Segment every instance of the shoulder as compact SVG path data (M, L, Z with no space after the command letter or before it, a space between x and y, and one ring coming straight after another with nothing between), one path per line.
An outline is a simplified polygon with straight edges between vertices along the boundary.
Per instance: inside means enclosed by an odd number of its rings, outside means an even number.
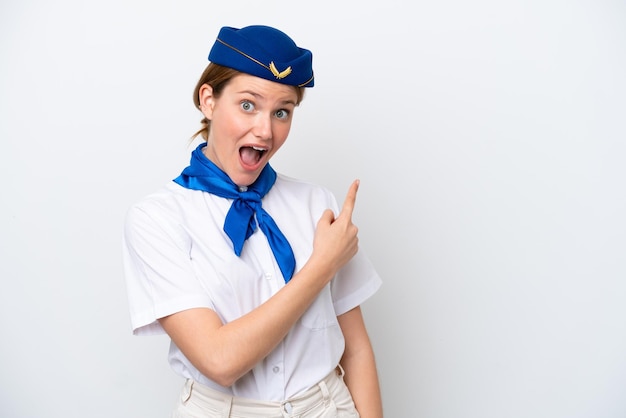
M165 184L159 189L149 194L134 202L130 207L128 211L129 214L144 213L154 213L165 212L173 210L178 206L180 201L186 199L183 188L172 182Z
M197 199L195 191L186 189L171 181L152 193L145 196L131 205L126 214L124 225L124 236L129 245L156 245L163 242L174 243L181 248L189 248L190 242L187 225L189 217L193 217L193 200Z
M278 173L276 183L270 192L276 195L286 196L288 197L295 198L301 201L318 201L327 204L334 202L334 197L331 191L325 187L311 182L291 177Z
M193 191L184 188L172 181L164 185L159 189L145 196L132 204L129 208L126 214L126 225L138 225L175 223L180 219L184 217L184 212L193 206L189 204L195 197Z
M164 213L170 213L179 211L197 196L197 191L190 190L183 187L172 181L162 186L161 188L143 197L131 205L129 212Z

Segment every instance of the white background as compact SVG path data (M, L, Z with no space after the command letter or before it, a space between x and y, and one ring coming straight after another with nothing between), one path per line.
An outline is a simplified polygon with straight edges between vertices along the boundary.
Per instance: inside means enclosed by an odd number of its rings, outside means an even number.
M227 2L111 0L107 2L4 0L0 3L0 246L0 416L10 418L68 417L167 418L181 385L166 362L167 339L131 335L121 263L120 239L124 213L131 203L175 177L189 161L189 137L199 126L200 114L192 107L192 88L205 66L207 54L221 25L273 24L313 51L316 82L296 114L291 137L272 164L281 172L327 185L341 201L353 177L362 179L355 216L363 245L386 283L364 307L379 366L387 418L624 418L626 411L626 4L622 1L586 0L361 2L231 1Z

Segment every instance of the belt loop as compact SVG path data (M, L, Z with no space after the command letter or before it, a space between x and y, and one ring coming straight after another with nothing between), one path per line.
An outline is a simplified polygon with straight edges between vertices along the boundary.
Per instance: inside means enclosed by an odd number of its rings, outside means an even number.
M342 378L345 376L345 371L341 365L342 364L338 364L336 369L337 371L338 376Z
M225 396L224 401L223 410L222 414L223 418L227 418L231 417L231 412L233 396Z
M191 379L187 379L184 385L184 389L181 397L181 401L183 404L187 402L190 398L192 394L194 381Z
M322 380L318 385L320 388L323 398L324 405L327 409L330 403L330 393L326 384L325 381Z

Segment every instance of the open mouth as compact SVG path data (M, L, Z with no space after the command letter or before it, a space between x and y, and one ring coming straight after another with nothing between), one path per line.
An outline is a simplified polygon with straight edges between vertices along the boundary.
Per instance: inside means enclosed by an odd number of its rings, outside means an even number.
M242 162L247 165L254 165L258 163L267 151L266 149L260 147L250 146L243 146L239 151Z

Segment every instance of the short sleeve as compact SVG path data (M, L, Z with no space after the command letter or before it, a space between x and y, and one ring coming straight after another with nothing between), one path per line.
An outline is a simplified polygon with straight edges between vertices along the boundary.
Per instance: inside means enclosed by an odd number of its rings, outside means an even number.
M375 269L373 265L361 248L357 253L337 274L331 282L331 290L335 312L337 316L343 314L360 305L376 293L382 284L382 280ZM331 194L330 199L331 207L336 215L340 212L335 198Z
M155 205L135 205L128 211L124 225L123 244L123 258L132 329L134 335L147 335L164 333L158 319L183 310L200 307L213 308L210 297L197 279L192 267L190 258L191 240L182 226L176 224L176 217L169 214L160 213L161 209Z
M337 274L331 283L331 289L335 311L337 316L341 315L360 305L376 293L382 284L382 280L361 248L357 253Z

